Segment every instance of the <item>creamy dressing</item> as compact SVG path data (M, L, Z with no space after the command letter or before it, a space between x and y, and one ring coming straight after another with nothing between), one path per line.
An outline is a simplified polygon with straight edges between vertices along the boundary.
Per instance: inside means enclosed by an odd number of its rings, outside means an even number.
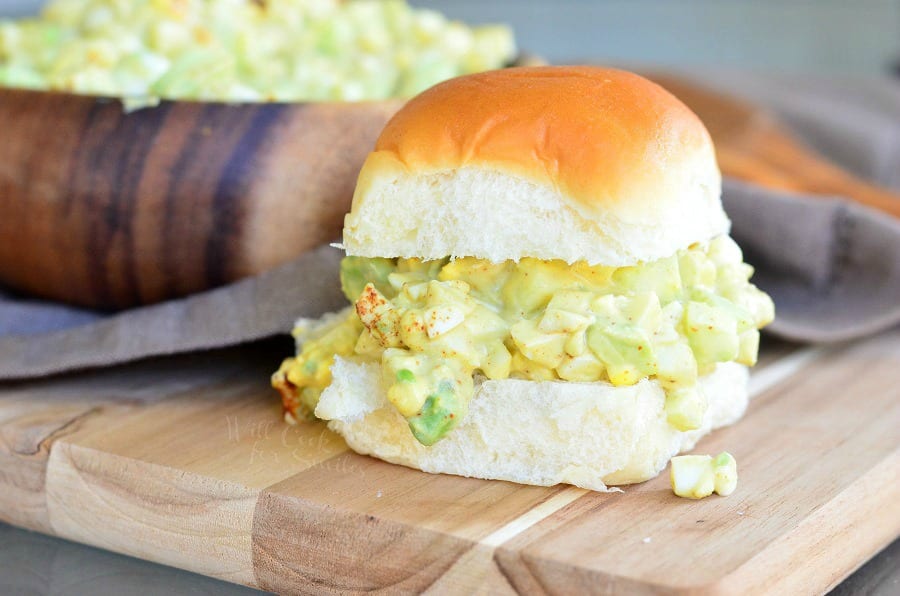
M312 412L322 390L331 382L329 370L335 355L381 361L388 401L409 421L411 431L425 446L435 443L465 417L477 374L490 379L517 378L582 382L605 381L617 386L632 385L645 378L657 379L667 393L666 410L670 425L682 431L700 427L707 404L697 389L698 376L711 371L719 361L755 365L759 342L759 329L774 318L772 299L748 282L753 268L743 262L739 247L725 235L704 245L696 244L666 259L619 268L525 258L517 262L492 263L475 257L436 261L348 257L341 264L342 285L355 310L303 342L298 357L286 360L272 380L286 397L285 405L292 414Z

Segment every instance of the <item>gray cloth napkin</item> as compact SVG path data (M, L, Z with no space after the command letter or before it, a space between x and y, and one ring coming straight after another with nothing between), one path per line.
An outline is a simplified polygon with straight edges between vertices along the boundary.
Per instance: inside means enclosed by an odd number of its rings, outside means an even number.
M344 305L338 282L339 251L325 246L263 275L184 299L109 315L0 293L0 380L25 378L130 361L145 357L227 346L290 331L294 318L316 316ZM778 318L768 329L776 335L799 341L837 341L855 338L900 324L900 221L839 199L801 197L726 180L723 199L733 223L732 233L757 271L754 281L775 299ZM703 81L769 106L813 147L856 173L882 185L900 188L900 85L892 81L841 82L716 74Z
M723 198L726 209L733 221L732 235L744 251L745 259L756 267L753 282L771 295L776 305L776 319L767 330L784 338L801 341L826 342L848 340L889 328L900 323L900 221L865 208L838 200L781 195L746 184L726 180Z
M26 378L78 369L110 365L147 357L228 346L289 332L296 317L314 317L339 307L344 300L340 287L338 272L341 252L328 246L323 246L304 255L290 263L255 277L190 297L104 316L74 309L0 299L0 325L17 330L15 334L0 338L0 380ZM56 331L46 331L45 320L53 320L58 327ZM30 320L34 333L28 333L26 318Z

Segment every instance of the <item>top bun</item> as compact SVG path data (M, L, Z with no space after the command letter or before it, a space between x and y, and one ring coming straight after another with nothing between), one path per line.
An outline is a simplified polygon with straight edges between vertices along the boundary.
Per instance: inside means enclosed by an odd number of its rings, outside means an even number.
M497 262L528 257L620 266L666 257L680 249L727 232L730 225L720 202L721 180L710 135L696 115L665 89L637 75L614 69L582 66L570 67L511 68L452 79L429 89L407 103L386 126L360 173L351 211L345 219L344 245L349 255L367 256L437 258L473 256Z

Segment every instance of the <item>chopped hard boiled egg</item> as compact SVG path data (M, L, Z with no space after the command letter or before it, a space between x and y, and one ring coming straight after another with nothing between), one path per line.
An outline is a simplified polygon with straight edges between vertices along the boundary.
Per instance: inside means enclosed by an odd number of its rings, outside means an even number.
M357 101L412 96L437 83L455 76L503 67L514 59L517 50L510 29L500 25L468 27L431 10L411 7L403 0L50 0L39 18L15 20L0 19L0 86L122 97L128 106L139 107L164 99L253 102L270 101Z
M334 355L380 362L388 401L406 418L414 435L425 445L438 441L465 417L474 389L474 377L604 382L617 386L633 385L644 379L656 379L666 394L665 411L669 425L680 432L702 427L707 408L707 397L699 390L698 375L724 361L755 361L759 338L741 339L771 321L774 313L771 300L748 281L753 269L742 266L740 249L724 235L704 244L697 244L657 261L619 268L528 258L497 263L472 257L434 260L346 257L341 264L342 288L356 307L335 330L303 343L297 357L286 361L272 382L283 393L285 408L296 417L313 412L319 395L331 381L329 371Z
M737 466L735 458L729 452L722 452L714 458L709 455L694 455L676 456L671 461L670 479L673 492L680 497L695 499L700 499L708 496L715 492L722 496L729 496L737 487Z

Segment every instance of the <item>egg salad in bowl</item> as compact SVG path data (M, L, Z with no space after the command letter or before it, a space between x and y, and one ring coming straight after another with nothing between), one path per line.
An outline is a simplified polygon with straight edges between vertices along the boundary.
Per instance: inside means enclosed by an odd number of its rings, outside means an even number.
M472 27L448 19L436 11L411 7L403 0L51 0L38 18L0 21L0 86L60 91L124 98L137 105L163 99L241 102L358 101L412 96L438 82L459 75L501 67L514 61L516 50L511 31L503 25Z

